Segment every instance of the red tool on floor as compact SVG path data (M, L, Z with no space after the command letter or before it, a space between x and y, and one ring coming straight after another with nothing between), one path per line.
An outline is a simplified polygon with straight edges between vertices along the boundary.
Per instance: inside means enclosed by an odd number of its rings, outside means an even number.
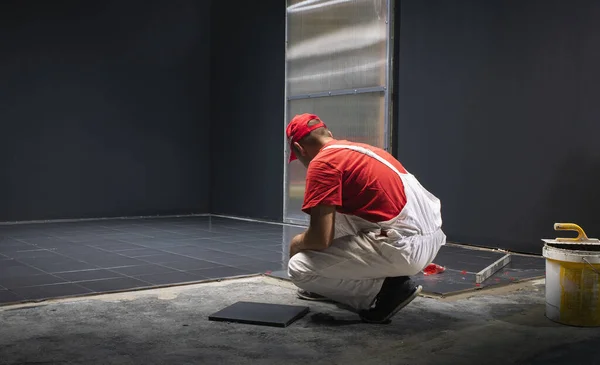
M437 274L441 273L445 271L445 267L438 265L434 263L430 263L423 271L423 274L426 276Z

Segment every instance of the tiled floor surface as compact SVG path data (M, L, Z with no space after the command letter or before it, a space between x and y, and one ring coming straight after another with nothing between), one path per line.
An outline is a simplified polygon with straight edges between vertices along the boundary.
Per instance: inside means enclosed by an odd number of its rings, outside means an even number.
M67 223L55 223L0 225L0 303L40 299L115 291L254 274L282 269L282 248L283 226L212 217L186 217L182 218L162 218L90 221Z
M200 217L124 219L53 223L0 225L0 304L134 289L272 272L285 274L288 254L288 244L294 235L302 232L302 228L207 216ZM475 287L473 275L503 255L499 253L447 246L443 248L435 262L448 267L446 273L428 277L416 276L426 291L441 294ZM486 284L501 283L519 278L543 275L543 258L513 258L513 263Z

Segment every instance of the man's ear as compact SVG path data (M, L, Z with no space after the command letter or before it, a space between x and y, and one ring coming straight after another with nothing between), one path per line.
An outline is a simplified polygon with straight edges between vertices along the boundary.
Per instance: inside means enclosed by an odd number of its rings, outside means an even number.
M297 142L294 142L294 146L299 153L303 156L306 156L306 152L304 148Z

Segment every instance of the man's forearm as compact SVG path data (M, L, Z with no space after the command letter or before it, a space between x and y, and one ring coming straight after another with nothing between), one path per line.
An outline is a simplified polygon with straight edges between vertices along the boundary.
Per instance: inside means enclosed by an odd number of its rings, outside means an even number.
M328 247L319 239L313 235L310 229L299 235L296 248L298 251L309 250L323 250Z

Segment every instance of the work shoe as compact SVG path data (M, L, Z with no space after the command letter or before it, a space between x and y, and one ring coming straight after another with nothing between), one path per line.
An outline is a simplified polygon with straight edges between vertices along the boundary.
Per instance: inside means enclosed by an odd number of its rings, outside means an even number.
M386 323L399 311L415 299L422 290L420 285L417 286L409 277L404 276L402 277L390 277L386 278L379 293L376 298L375 306L373 308L359 312L359 316L364 322L371 323Z
M330 299L318 294L301 289L298 289L297 294L298 298L305 300L318 301L330 301Z

